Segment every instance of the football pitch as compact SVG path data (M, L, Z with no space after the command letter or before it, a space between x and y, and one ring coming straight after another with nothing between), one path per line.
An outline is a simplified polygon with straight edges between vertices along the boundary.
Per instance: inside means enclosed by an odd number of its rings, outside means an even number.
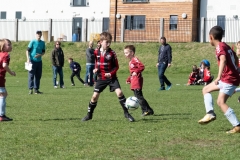
M159 87L159 83L155 66L157 54L150 50L151 54L145 54L146 50L137 48L138 57L146 66L146 71L143 72L144 82L143 93L146 99L154 110L155 114L152 116L142 117L140 108L130 112L137 122L129 122L124 116L122 110L115 93L110 93L107 87L100 96L97 107L94 112L93 119L84 123L80 120L86 115L88 104L93 92L93 87L85 87L74 78L76 86L72 87L70 80L70 73L67 62L64 68L65 89L54 89L52 83L52 75L50 65L49 54L52 48L53 44L47 44L49 53L43 58L44 67L40 90L44 93L41 95L28 95L27 80L27 72L22 68L25 60L24 43L13 43L14 49L11 57L10 68L16 71L17 75L16 77L7 76L6 88L9 94L7 98L7 116L13 118L13 121L0 123L0 159L8 160L17 159L32 159L63 160L67 159L96 160L180 160L192 159L195 160L211 159L240 159L240 144L238 144L240 134L227 135L225 132L233 127L227 120L216 104L217 93L213 93L215 106L216 120L206 125L200 125L196 122L205 115L205 110L201 90L203 86L186 86L188 76L191 71L191 65L199 62L204 58L210 59L211 65L211 71L213 75L217 75L217 66L214 57L214 49L203 43L204 48L199 44L172 44L173 48L173 67L166 70L166 75L173 84L172 88L168 91L158 91ZM81 62L82 66L81 78L84 78L85 68L84 48L75 44L66 43L64 50L66 57L79 57L75 59ZM125 82L128 75L127 62L120 52L118 55L120 65L118 76L121 87L126 97L134 95ZM240 120L240 104L237 103L238 94L234 94L227 102L234 110ZM114 48L119 51L124 47L114 44ZM137 44L145 46L147 45L158 46L158 44ZM79 50L72 46L79 47Z

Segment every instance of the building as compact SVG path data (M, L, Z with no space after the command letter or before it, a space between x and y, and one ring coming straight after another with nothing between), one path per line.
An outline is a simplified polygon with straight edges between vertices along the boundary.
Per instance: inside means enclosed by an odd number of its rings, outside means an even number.
M168 41L175 42L189 42L198 40L199 13L199 9L200 5L198 0L110 0L110 25L109 29L113 34L116 41L120 41L124 39L124 41L137 41L141 42L158 41L160 36L164 36L167 37Z
M7 37L12 40L16 39L22 41L31 39L35 37L35 32L38 30L47 31L49 36L53 36L55 41L63 34L67 41L72 41L72 37L74 33L77 34L77 41L82 41L86 36L89 40L90 33L98 33L104 30L108 30L109 20L110 0L44 0L0 0L0 38ZM49 29L51 25L52 29ZM16 36L16 30L18 31ZM16 19L18 20L16 23ZM17 28L15 27L17 24Z
M236 42L240 40L240 23L239 19L240 13L240 9L239 11L240 5L239 0L232 0L228 1L218 0L200 0L200 16L202 19L201 24L202 22L201 37L201 41L206 42L208 42L208 35L209 31L213 26L217 25L221 26L224 30L225 31L223 39L223 41L228 42Z

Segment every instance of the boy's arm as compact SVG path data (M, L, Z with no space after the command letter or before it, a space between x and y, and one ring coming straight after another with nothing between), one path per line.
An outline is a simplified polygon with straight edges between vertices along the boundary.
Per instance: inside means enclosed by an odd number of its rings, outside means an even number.
M221 78L222 73L224 68L226 64L226 56L224 55L220 55L219 57L220 61L219 64L219 68L218 75L214 82L216 83L214 84L218 84L218 82Z
M16 76L15 72L11 71L10 68L9 68L7 63L3 63L3 67L10 75L15 76Z
M56 66L54 65L56 65L55 60L55 53L53 49L51 57L52 65Z
M172 49L170 45L169 46L167 53L168 51L168 67L172 66L171 65L172 59Z
M113 75L116 75L116 73L119 68L118 59L117 61L116 53L113 54L114 56L112 60L113 66L112 64L113 67L111 72L109 73L111 74L110 77Z

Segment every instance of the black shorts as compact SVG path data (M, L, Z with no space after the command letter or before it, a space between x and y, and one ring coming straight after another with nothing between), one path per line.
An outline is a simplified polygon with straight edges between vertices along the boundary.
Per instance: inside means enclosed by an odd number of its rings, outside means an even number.
M117 78L112 78L114 79L101 80L97 80L94 90L94 92L96 92L100 93L109 85L110 92L112 92L119 88L121 88L119 82Z

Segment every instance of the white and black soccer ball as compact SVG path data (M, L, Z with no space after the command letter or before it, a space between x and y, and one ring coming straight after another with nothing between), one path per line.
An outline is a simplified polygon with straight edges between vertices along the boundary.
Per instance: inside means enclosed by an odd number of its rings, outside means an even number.
M139 106L139 102L138 98L137 98L133 96L129 97L126 99L125 107L129 110L136 110Z

